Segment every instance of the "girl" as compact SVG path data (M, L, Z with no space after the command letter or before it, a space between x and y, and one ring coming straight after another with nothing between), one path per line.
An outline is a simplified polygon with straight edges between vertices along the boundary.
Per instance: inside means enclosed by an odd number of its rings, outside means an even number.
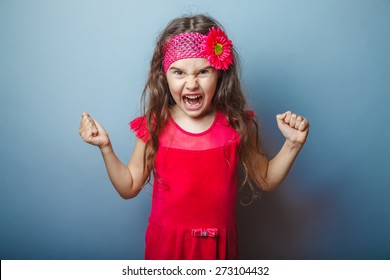
M145 115L130 122L130 126L138 138L132 155L127 166L123 165L114 152L107 133L101 125L86 113L81 114L80 134L84 141L100 148L110 180L119 194L126 199L135 197L149 180L152 172L154 178L152 208L145 238L146 242L145 259L238 259L235 213L236 197L238 186L238 166L242 166L244 177L242 184L249 185L253 193L257 187L267 192L276 188L286 176L308 135L309 125L306 119L290 112L277 115L276 120L279 128L286 140L279 153L269 162L258 146L258 125L253 113L249 111L238 77L237 56L229 39L216 21L203 15L178 18L169 23L158 39L151 63L150 70L143 94Z

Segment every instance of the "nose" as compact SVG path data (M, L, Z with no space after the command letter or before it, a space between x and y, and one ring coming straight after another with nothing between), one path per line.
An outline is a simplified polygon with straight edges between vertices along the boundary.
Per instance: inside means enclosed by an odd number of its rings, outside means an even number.
M186 86L187 90L191 91L195 90L199 88L198 77L195 75L188 75L187 78L186 82Z

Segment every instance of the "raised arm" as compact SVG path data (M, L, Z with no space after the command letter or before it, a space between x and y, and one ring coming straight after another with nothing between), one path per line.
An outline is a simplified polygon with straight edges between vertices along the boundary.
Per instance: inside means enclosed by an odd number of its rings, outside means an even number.
M86 113L83 113L79 132L84 141L92 145L99 147L104 160L108 175L114 187L122 198L127 199L135 197L141 190L149 174L150 170L144 170L144 157L145 143L138 138L133 153L126 167L118 158L113 149L107 133L103 127Z
M260 165L262 168L262 176L268 185L263 186L263 190L270 191L274 189L284 180L292 166L296 158L306 141L309 130L309 123L305 118L292 113L289 111L276 116L277 123L280 130L286 139L284 144L279 152L273 159L269 161L263 156L259 157Z

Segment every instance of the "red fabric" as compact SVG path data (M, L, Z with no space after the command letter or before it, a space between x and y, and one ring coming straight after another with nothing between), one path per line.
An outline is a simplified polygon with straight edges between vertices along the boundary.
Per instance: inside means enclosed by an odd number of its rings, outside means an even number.
M150 135L149 130L148 132L146 118L144 117L138 117L129 123L130 128L134 133L135 131L136 136L145 142L147 141Z
M237 169L239 158L237 151L239 140L239 135L228 123L225 115L218 111L214 121L210 128L203 133L195 134L184 131L170 118L167 123L159 138L159 147L155 159L155 174L153 192L152 208L145 237L146 244L145 259L238 259L236 216L236 205L237 183L238 178ZM145 118L141 117L132 121L130 125L136 136L145 141L149 136L145 131Z

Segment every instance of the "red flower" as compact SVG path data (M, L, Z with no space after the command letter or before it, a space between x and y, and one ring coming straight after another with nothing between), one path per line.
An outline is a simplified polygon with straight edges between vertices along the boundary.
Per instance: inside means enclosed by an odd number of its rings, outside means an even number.
M202 47L203 51L203 55L205 55L208 60L210 64L218 70L228 70L229 65L233 63L233 53L232 46L233 48L232 42L220 28L213 27L209 32Z

